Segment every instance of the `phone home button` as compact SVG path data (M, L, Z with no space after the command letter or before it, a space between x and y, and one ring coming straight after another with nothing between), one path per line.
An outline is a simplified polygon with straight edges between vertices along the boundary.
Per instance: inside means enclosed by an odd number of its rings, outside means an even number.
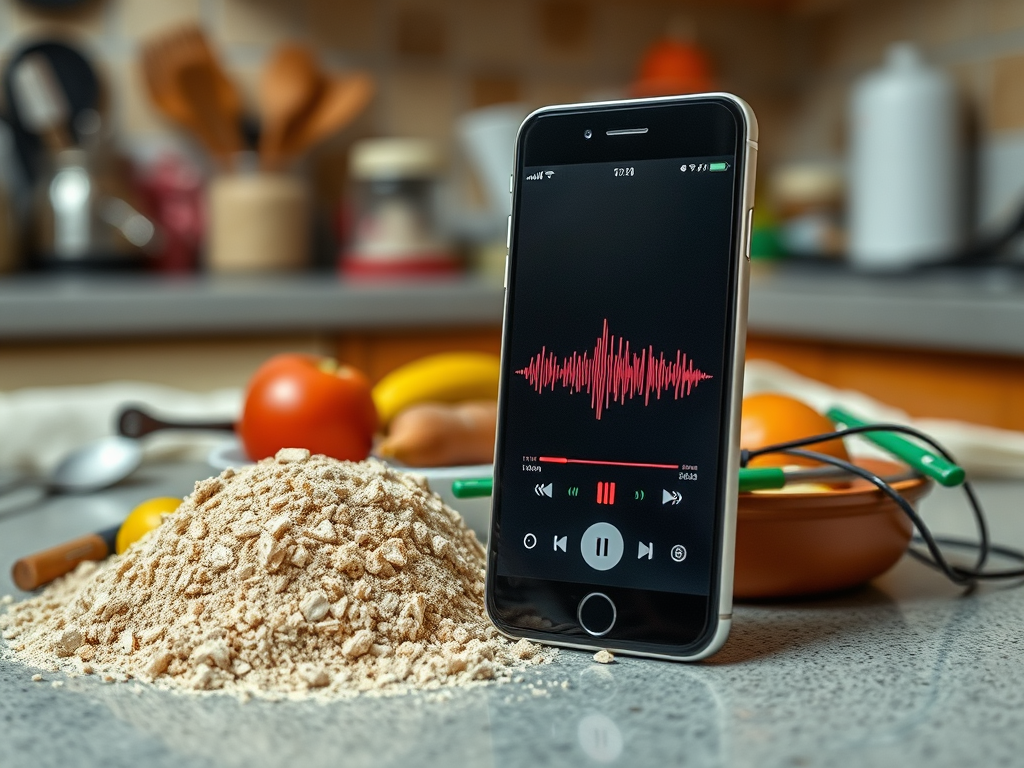
M577 611L577 615L580 626L590 635L599 637L608 633L614 626L617 616L616 607L610 598L603 593L595 592L587 595L580 601Z

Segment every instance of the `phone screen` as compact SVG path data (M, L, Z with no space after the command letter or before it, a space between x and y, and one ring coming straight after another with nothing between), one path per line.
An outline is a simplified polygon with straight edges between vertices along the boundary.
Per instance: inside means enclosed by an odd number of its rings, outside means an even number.
M521 166L515 243L508 297L502 417L496 471L493 547L499 614L504 604L506 621L533 609L533 619L574 634L573 602L593 589L614 597L619 617L634 609L641 614L617 622L619 635L683 645L703 631L717 575L718 513L721 507L724 399L732 380L733 257L737 164L735 153ZM684 632L662 613L690 613Z

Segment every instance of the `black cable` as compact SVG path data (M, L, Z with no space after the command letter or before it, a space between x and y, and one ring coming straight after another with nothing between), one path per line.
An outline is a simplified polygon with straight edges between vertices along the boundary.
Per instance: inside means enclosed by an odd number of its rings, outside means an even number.
M1024 564L1024 552L990 543L987 524L982 507L969 482L962 484L976 523L979 538L978 542L962 539L935 537L909 502L882 478L869 470L833 456L803 449L802 446L812 445L859 433L885 431L907 434L925 442L951 463L956 461L944 447L928 435L913 428L897 424L872 424L784 442L754 450L743 450L740 463L745 467L750 460L763 454L776 453L799 456L839 467L872 483L896 503L912 522L919 534L913 541L924 544L928 553L908 547L908 554L928 566L941 572L955 584L970 588L981 580L1024 579L1024 568L993 571L982 570L988 559L990 553ZM944 556L941 546L977 550L978 556L973 567L969 568L953 565Z
M880 431L896 432L910 435L929 445L947 460L955 464L955 459L942 445L928 435L912 427L900 424L886 423L868 425L846 428L814 437L797 439L749 452L748 459L766 452L772 452L814 444L832 439L865 432ZM981 506L969 482L963 482L963 487L969 501L979 535L978 551L979 555L974 568L979 571L987 561L990 545L988 529Z
M935 536L935 541L944 547L966 549L973 550L978 548L978 543L970 540L951 537L941 537ZM990 553L1009 559L1024 563L1024 552L1019 551L1002 545L990 544ZM921 543L920 537L916 536L911 540L915 543ZM1001 578L1017 578L1012 573ZM918 555L916 551L910 550L911 554Z
M919 532L933 558L932 562L953 582L961 586L971 586L974 581L972 577L947 562L930 532L910 503L878 475L868 470L846 461L826 454L800 449L788 449L780 452L787 454L824 462L850 471L875 485L894 501L911 520Z
M940 444L928 435L912 427L900 424L880 423L842 429L816 436L789 441L746 453L748 459L769 452L777 452L808 445L812 445L832 439L871 431L886 431L906 434L914 437L928 444L950 462L956 463L951 454ZM966 481L963 486L969 501L969 505L975 518L975 523L979 533L978 558L974 567L976 571L981 569L987 561L990 546L988 528L980 504L971 485Z

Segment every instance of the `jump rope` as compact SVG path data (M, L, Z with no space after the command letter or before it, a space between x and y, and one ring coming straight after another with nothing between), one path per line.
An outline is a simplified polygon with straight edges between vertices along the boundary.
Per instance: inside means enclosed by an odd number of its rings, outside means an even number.
M1024 579L1024 567L994 570L984 568L991 554L997 555L1024 566L1024 551L991 543L983 508L970 482L965 480L953 483L963 488L975 520L978 536L977 540L934 536L910 503L881 476L851 462L815 451L803 447L843 437L867 433L883 433L908 435L925 443L937 452L946 462L955 465L955 460L947 449L930 436L909 426L882 423L848 426L829 433L783 442L753 450L742 450L741 455L741 467L746 467L750 459L767 454L782 454L810 459L830 465L871 482L900 507L918 530L907 553L920 562L940 572L956 585L971 588L984 581ZM973 566L967 567L952 564L942 551L942 547L977 552Z

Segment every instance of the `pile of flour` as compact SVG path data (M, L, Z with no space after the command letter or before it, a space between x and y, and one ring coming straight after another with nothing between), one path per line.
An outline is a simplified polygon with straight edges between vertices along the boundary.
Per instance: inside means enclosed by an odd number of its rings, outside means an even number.
M165 523L123 554L101 563L87 563L34 598L9 606L0 623L12 654L31 665L150 681L170 687L264 696L341 695L361 691L403 690L508 678L515 666L544 662L552 653L525 641L512 644L497 633L484 614L484 550L458 514L444 505L420 478L393 470L376 461L341 462L298 449L284 449L274 458L200 482Z

